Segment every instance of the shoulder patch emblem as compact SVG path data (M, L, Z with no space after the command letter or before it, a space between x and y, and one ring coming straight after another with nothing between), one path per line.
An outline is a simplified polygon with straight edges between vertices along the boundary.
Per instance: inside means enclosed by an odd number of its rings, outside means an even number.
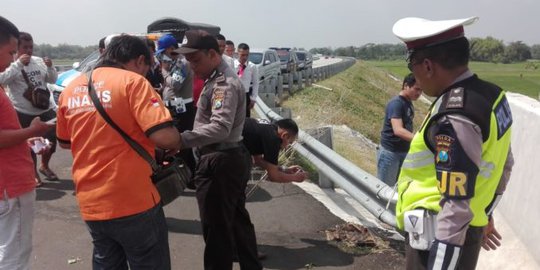
M449 109L463 108L464 106L464 98L465 92L463 87L459 87L451 90L450 90L448 99L446 104L446 108Z
M216 83L222 83L226 82L226 79L223 73L219 73L216 78Z
M436 163L438 163L449 164L451 160L451 154L452 144L453 144L455 140L454 138L447 135L436 135L435 138L437 155L436 156Z
M222 108L225 95L225 89L215 88L213 93L212 100L212 110L217 110Z
M499 103L495 108L494 111L497 123L498 135L497 139L500 139L508 130L511 126L513 122L512 116L509 104L506 98L506 96L504 96Z

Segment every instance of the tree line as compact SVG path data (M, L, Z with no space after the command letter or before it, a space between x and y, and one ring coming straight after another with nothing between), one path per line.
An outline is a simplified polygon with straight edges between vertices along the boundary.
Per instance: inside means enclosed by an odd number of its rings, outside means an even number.
M500 63L505 63L520 62L531 59L540 60L540 43L530 46L520 41L511 42L507 44L500 40L489 36L485 38L470 38L471 58L472 61L476 61ZM352 46L342 47L333 49L329 47L317 48L310 49L310 52L314 54L348 56L366 60L395 60L404 59L406 55L406 48L404 44L381 44L369 43L359 47Z
M49 44L34 44L34 50L33 54L37 56L44 57L48 57L52 59L60 59L79 60L83 59L94 51L98 49L98 45L86 46L85 47L78 45L60 44L56 46L53 46Z

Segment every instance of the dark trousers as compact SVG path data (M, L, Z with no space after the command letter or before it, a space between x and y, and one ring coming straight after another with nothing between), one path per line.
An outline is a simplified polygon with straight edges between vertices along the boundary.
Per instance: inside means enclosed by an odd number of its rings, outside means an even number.
M246 94L246 117L248 117L249 118L251 114L251 110L250 106L251 98L250 99L251 94L251 90L247 93Z
M129 269L133 270L142 269L149 269L170 270L171 266L169 250L167 227L163 210L160 203L152 208L141 213L130 216L109 220L99 221L86 221L87 226L92 237L94 246L93 255L93 270L127 270L129 265Z
M457 269L464 270L472 270L476 268L476 266L480 250L484 227L470 227L467 231L464 245L462 248ZM407 238L406 241L406 269L411 270L420 270L427 269L429 254L429 250L425 251L422 251L411 248Z
M206 244L204 254L204 265L206 270L223 269L232 269L233 259L233 249L236 249L241 269L248 270L263 269L257 257L257 248L254 227L245 206L245 191L250 172L251 157L244 146L232 149L209 153L202 155L198 163L194 181L197 188L196 195L199 207L204 239Z

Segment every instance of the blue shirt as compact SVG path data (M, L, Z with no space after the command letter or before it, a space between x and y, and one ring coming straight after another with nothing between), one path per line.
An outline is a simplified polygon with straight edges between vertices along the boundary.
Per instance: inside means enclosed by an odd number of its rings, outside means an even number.
M393 152L408 152L410 144L410 142L403 140L394 134L391 123L391 119L402 119L404 128L411 132L413 131L414 108L412 102L400 95L391 99L386 106L383 127L381 133L381 145L386 149Z

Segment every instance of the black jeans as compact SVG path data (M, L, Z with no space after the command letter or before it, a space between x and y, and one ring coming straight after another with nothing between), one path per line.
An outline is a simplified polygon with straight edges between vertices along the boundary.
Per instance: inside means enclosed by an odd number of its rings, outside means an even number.
M251 222L249 214L245 206L245 191L250 172L251 157L244 146L227 150L208 153L201 156L198 164L194 180L197 188L196 194L199 207L204 239L206 244L204 254L204 266L206 270L223 269L232 269L233 259L233 253L237 253L241 269L246 270L257 270L263 268L257 257L257 248L254 227Z
M102 270L111 269L118 270L128 269L128 262L130 270L145 269L171 270L171 266L168 239L168 233L164 213L160 203L152 208L141 213L125 217L110 220L98 221L86 221L87 226L92 237L94 246L93 255L93 270Z

